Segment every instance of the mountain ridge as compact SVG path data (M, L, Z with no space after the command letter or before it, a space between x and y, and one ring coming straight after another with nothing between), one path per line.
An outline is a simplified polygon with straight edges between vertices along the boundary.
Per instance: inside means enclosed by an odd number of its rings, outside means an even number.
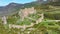
M4 16L13 14L19 12L17 11L23 8L28 8L33 6L34 8L35 5L46 4L49 2L47 1L43 1L41 2L35 1L33 2L24 4L14 3L14 2L7 4L9 5L4 6L0 6L0 16Z

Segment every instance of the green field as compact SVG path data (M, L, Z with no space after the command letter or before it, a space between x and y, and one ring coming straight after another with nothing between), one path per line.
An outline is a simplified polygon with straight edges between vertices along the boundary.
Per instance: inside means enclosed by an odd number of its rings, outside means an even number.
M16 14L11 16L8 16L7 22L9 22L5 25L3 25L1 19L0 20L0 34L19 34L17 33L24 34L29 34L26 32L30 31L30 34L60 34L60 22L49 22L46 20L54 20L58 19L59 20L60 18L60 5L59 8L59 9L55 9L54 7L58 8L58 7L55 6L51 6L53 7L52 9L47 7L48 8L44 7L46 8L41 7L41 9L37 10L37 13L36 14L32 14L27 17L29 17L33 19L24 18L24 21L21 21L20 17L17 15ZM34 22L36 21L34 20L36 20L41 17L37 14L41 14L39 13L44 13L44 19L41 23L37 24L34 25L34 26L27 28L23 31L20 30L22 29L12 28L11 29L7 26L10 24L23 25L29 25ZM34 28L36 29L29 31L31 30L27 30L30 28Z

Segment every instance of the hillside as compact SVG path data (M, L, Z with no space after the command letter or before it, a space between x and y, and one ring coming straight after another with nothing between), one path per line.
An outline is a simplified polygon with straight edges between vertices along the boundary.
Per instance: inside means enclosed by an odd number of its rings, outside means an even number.
M0 9L0 34L60 34L60 6L55 4L56 5L52 5L55 3L52 4L42 1L42 5L40 2L41 1L37 2L33 2L24 4L12 3L9 4L5 6L1 6ZM2 16L4 17L1 17Z
M13 14L17 12L19 12L17 11L24 8L28 8L34 6L32 7L42 4L46 4L46 2L42 1L44 2L40 3L37 1L33 2L24 4L20 4L16 3L13 2L5 6L0 6L0 16L9 15Z
M2 16L7 15L5 16L10 15L16 13L22 6L22 4L12 3L9 4L3 7L0 7L0 16Z

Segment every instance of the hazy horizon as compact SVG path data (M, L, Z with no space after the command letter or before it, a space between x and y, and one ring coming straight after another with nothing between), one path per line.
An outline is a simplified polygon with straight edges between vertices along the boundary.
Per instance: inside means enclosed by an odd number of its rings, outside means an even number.
M15 3L21 3L19 4L29 3L37 0L1 0L0 2L0 6L4 6L9 4L10 3L14 2Z

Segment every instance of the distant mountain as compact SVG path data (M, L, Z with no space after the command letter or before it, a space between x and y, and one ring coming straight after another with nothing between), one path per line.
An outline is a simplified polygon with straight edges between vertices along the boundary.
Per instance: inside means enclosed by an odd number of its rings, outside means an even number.
M18 12L18 10L22 9L23 8L27 8L32 7L43 4L47 4L49 2L47 1L37 1L33 2L24 4L12 3L9 4L5 6L0 6L0 16L5 16L3 15L7 16L5 15L11 15Z
M0 8L0 16L9 15L16 13L18 10L18 9L22 8L23 4L11 3L8 5L3 7L2 5Z

